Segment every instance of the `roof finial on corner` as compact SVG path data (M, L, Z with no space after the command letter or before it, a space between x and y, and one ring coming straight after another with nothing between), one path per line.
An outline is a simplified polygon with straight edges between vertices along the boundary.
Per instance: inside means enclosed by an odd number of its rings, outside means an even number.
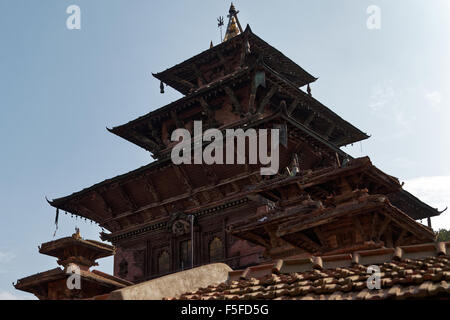
M226 41L238 35L243 32L243 30L238 19L237 14L240 12L236 10L236 9L233 3L231 3L228 16L229 20L225 36L223 40L224 41Z
M72 236L72 238L77 239L77 240L81 239L80 229L77 227L75 228L75 232Z

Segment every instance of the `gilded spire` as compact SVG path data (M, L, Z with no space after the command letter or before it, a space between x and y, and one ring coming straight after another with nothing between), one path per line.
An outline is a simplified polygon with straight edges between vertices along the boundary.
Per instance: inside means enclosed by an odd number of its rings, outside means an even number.
M223 41L226 41L238 35L243 32L242 28L238 19L237 14L240 12L236 10L234 5L232 2L231 4L228 16L229 20L225 36Z

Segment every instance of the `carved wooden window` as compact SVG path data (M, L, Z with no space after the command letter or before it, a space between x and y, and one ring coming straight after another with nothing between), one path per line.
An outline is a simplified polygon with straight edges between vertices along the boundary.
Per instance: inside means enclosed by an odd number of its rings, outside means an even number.
M170 270L170 257L169 253L165 250L163 251L162 251L158 258L158 270L159 274L164 274L169 272Z
M192 257L191 259L192 253L191 244L191 240L188 240L180 242L180 263L179 267L182 269L190 268L192 263Z
M223 245L221 239L220 239L217 237L216 237L210 242L209 247L209 254L210 262L215 262L223 260Z

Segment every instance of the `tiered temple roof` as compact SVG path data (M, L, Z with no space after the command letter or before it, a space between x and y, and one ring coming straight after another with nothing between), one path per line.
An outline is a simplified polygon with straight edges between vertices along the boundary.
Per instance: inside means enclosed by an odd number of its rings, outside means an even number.
M221 238L231 244L228 235L249 241L265 249L265 259L301 254L327 254L372 248L389 247L434 241L435 236L432 229L414 221L441 214L404 190L398 180L373 166L368 158L354 159L339 148L369 137L312 97L310 84L317 79L253 33L248 25L244 31L240 26L236 9L232 6L225 41L165 71L154 75L162 82L161 88L164 92L164 82L187 96L125 124L108 130L150 152L157 161L126 174L107 180L69 196L53 200L50 204L59 209L97 222L110 233L102 233L102 238L118 245L131 241L124 250L128 250L138 243L140 252L151 252L151 233L160 247L169 247L174 256L180 240L169 232L172 221L181 215L193 215L202 228L197 228L199 248L209 247L210 235L219 231L207 229L212 222L208 217L222 217ZM174 165L169 154L176 143L170 140L171 134L176 128L185 128L192 132L194 121L204 121L203 129L214 128L221 130L232 128L283 128L285 140L280 149L280 169L277 175L265 179L260 174L260 165L220 165L192 164ZM155 259L144 255L148 261L140 265L147 272L156 265ZM196 257L201 265L211 259L203 252ZM293 159L297 159L296 170L292 170ZM308 85L306 92L299 88ZM172 268L176 265L172 256Z

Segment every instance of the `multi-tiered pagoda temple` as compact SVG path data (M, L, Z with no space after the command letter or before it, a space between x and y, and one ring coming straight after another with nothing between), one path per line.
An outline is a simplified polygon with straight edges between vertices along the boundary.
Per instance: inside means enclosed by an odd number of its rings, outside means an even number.
M310 84L318 79L253 33L249 26L243 29L232 4L229 13L229 21L223 42L173 67L154 75L161 83L161 93L167 85L186 95L180 99L110 131L150 152L156 160L148 165L100 183L69 196L51 201L53 207L92 220L108 231L101 234L102 239L111 242L116 247L114 275L131 281L139 282L184 269L214 262L224 262L236 270L274 259L316 254L325 255L435 241L435 236L431 228L415 221L440 214L404 190L398 180L376 168L368 158L352 159L341 147L366 139L367 135L312 97ZM174 165L170 156L175 143L170 140L174 129L185 128L193 133L193 121L203 121L203 129L280 128L280 168L278 174L267 177L260 174L260 164L192 164Z

